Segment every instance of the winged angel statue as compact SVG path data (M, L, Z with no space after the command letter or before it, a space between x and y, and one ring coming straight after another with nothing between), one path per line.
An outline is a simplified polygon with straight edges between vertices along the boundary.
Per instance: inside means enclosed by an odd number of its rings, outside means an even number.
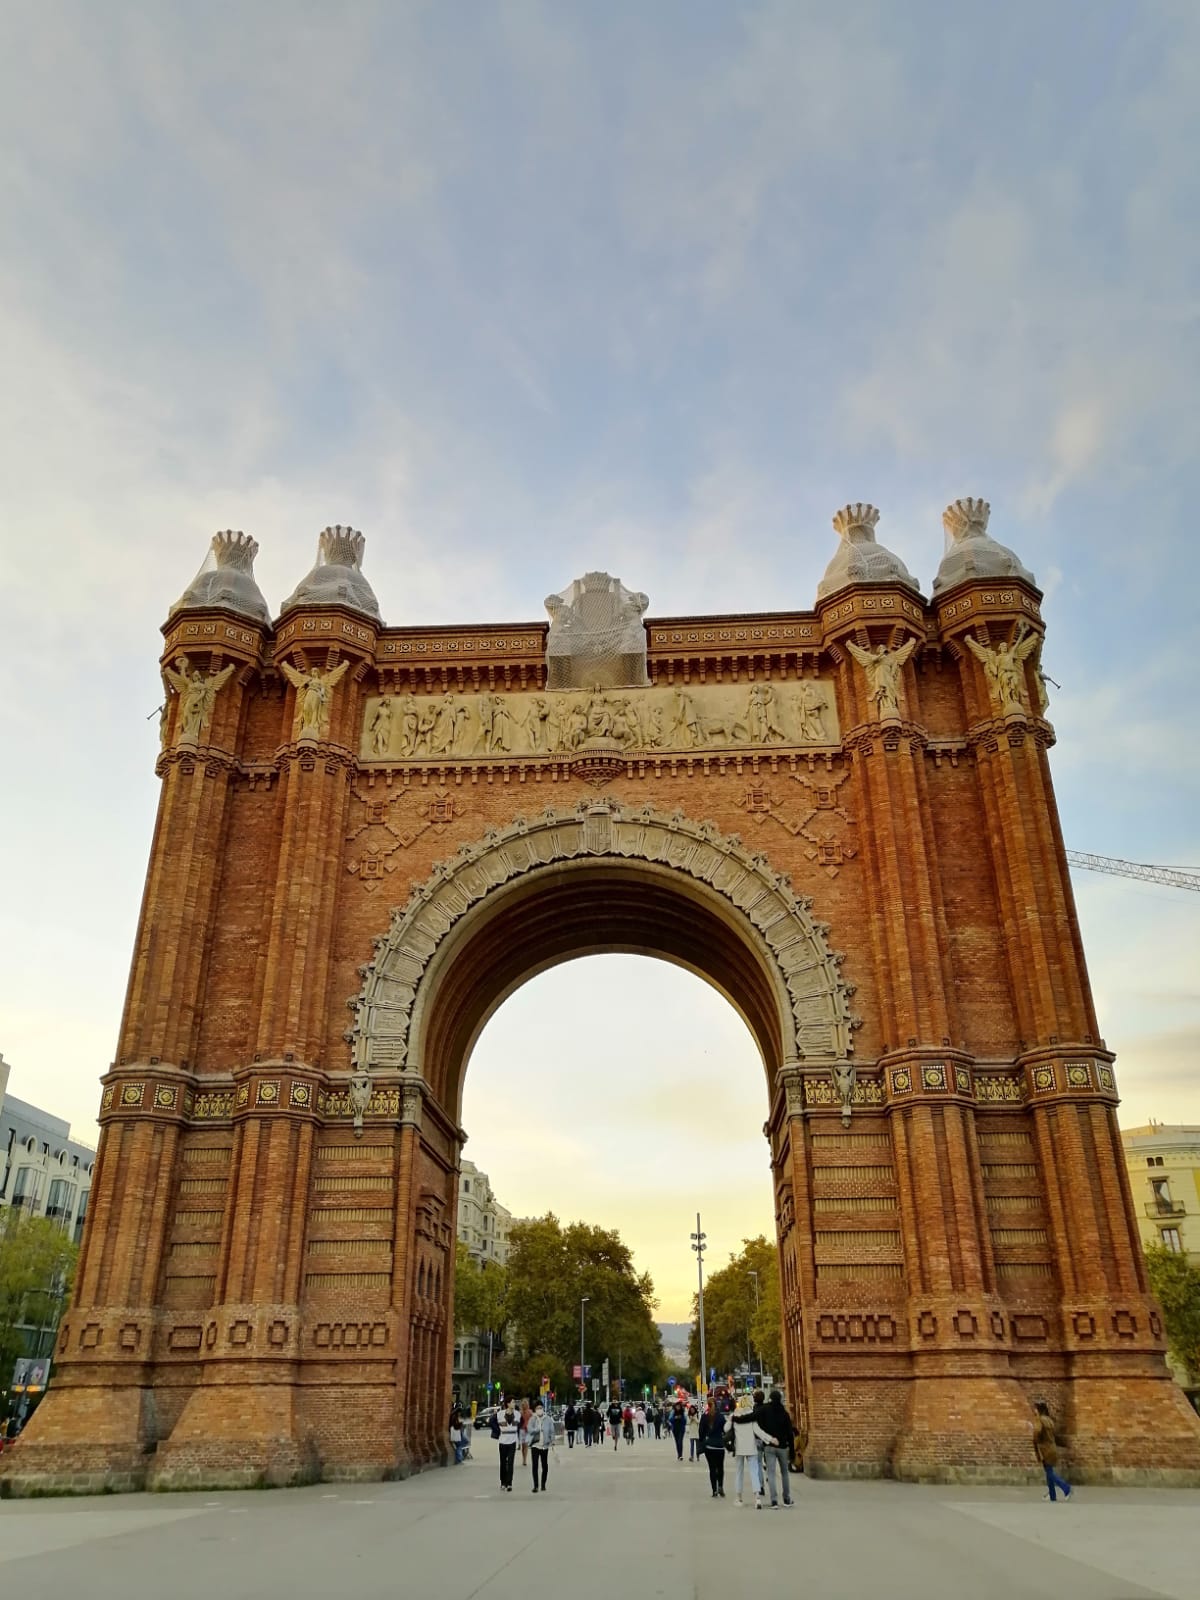
M898 719L900 715L899 702L899 690L902 669L915 650L918 640L915 634L896 650L889 650L881 643L874 653L864 649L851 640L847 640L847 647L866 675L870 697L875 703L879 720Z
M333 690L349 668L350 660L344 660L339 666L323 673L316 669L301 671L286 661L279 663L284 676L297 689L297 710L300 737L319 737L325 732Z
M1001 644L993 648L988 648L969 635L965 636L965 644L982 664L995 710L1002 716L1024 714L1027 710L1023 664L1038 647L1040 636L1034 632L1022 629L1011 644Z
M181 707L177 736L178 743L198 743L211 717L217 694L234 672L236 663L230 663L214 675L205 675L201 670L191 671L186 654L181 654L175 667L168 666L165 670L166 681L180 695Z

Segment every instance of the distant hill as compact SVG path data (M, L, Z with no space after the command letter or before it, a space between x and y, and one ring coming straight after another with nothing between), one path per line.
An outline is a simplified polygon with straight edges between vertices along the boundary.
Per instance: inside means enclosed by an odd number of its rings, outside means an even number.
M658 1326L662 1339L664 1354L668 1362L685 1369L688 1361L688 1341L691 1328L691 1323L676 1323L658 1322Z

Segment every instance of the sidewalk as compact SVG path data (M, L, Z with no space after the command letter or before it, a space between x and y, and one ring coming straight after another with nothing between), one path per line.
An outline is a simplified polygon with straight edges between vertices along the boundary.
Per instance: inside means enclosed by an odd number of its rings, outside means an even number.
M736 1507L730 1480L725 1501L711 1500L704 1466L676 1462L673 1445L648 1439L631 1447L556 1448L546 1495L534 1495L518 1458L513 1493L500 1493L494 1442L482 1431L473 1440L474 1460L397 1484L319 1486L288 1491L3 1502L0 1506L0 1587L27 1600L57 1600L74 1590L96 1600L366 1600L408 1596L436 1600L660 1600L865 1600L1043 1600L1192 1600L1200 1588L1200 1495L1190 1491L1079 1489L1069 1505L1042 1502L1039 1488L962 1489L791 1479L797 1506L788 1512Z

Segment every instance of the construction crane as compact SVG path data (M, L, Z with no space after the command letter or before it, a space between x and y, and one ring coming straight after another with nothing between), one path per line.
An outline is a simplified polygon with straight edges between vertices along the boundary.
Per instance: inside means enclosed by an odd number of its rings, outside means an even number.
M1200 871L1133 862L1067 849L1066 854L1069 864L1091 870L1200 892Z

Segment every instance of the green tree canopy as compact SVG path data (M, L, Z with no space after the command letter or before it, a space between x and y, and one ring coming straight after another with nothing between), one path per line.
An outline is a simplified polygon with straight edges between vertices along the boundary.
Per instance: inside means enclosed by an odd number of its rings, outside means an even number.
M604 1358L609 1358L613 1380L621 1369L629 1387L660 1383L663 1373L661 1338L653 1318L654 1290L650 1276L636 1272L631 1253L616 1231L577 1222L563 1225L552 1213L514 1225L510 1233L506 1306L508 1328L505 1370L521 1393L529 1377L550 1376L560 1398L579 1358L581 1301L586 1295L585 1360L597 1377Z
M729 1264L708 1276L704 1291L707 1364L723 1375L746 1362L752 1352L763 1369L779 1376L782 1370L781 1309L777 1251L774 1244L761 1235L743 1241L743 1250L730 1257ZM701 1370L697 1295L693 1297L693 1324L689 1338L689 1359L695 1373ZM754 1273L758 1274L756 1293Z
M16 1359L26 1352L21 1325L54 1327L69 1296L78 1248L56 1223L41 1217L31 1217L17 1209L6 1208L0 1212L0 1389L8 1385Z
M461 1241L457 1244L455 1286L455 1332L490 1331L498 1337L502 1337L507 1319L507 1302L509 1282L507 1269L495 1263L480 1265Z
M1191 1383L1200 1382L1200 1268L1190 1264L1186 1255L1172 1251L1162 1245L1153 1245L1144 1249L1151 1289L1162 1308L1170 1352Z

